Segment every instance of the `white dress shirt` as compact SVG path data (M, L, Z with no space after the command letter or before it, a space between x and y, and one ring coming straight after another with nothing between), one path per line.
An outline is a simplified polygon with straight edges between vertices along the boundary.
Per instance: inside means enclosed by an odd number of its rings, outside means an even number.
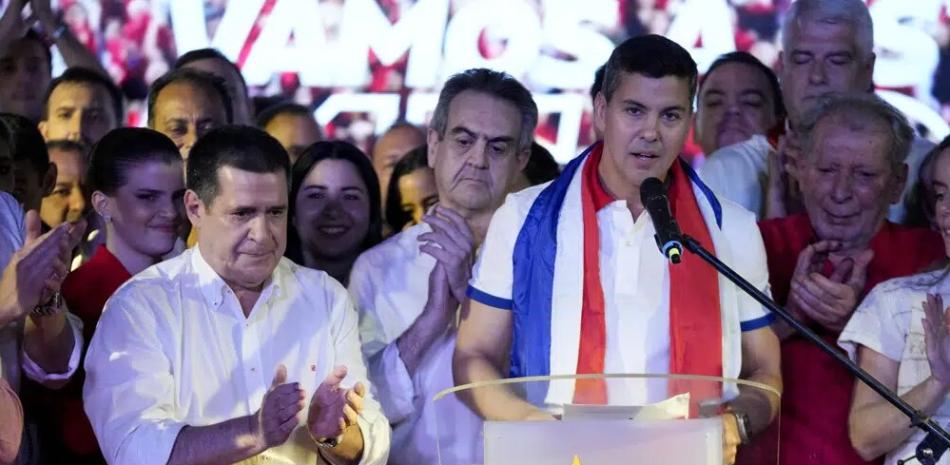
M439 463L437 443L441 452L441 465L467 465L481 462L481 442L473 439L481 435L482 420L452 394L434 403L433 396L443 390L454 386L452 363L456 337L456 326L449 327L426 352L414 376L410 376L402 360L396 341L421 314L428 299L428 278L436 262L434 258L419 251L419 235L432 230L424 223L412 227L362 254L355 263L351 273L349 288L360 314L360 330L371 379L376 384L378 397L393 427L393 442L396 446L390 454L390 465L426 465Z
M19 319L0 328L0 374L16 392L20 388L20 368L32 380L45 385L68 379L74 374L79 365L83 346L82 321L74 315L67 313L66 317L73 336L74 346L68 362L68 367L65 372L50 374L32 360L22 348L21 341L23 334L24 318ZM6 268L15 252L23 247L25 239L24 215L20 206L12 196L5 192L0 192L0 274Z
M668 374L670 350L669 327L670 284L668 264L656 246L654 224L645 210L635 221L623 200L615 200L597 212L600 246L599 256L601 280L605 301L606 347L604 373L651 374ZM580 194L583 166L578 168L566 194L557 227L557 248L552 290L550 366L551 375L572 375L576 373L580 336L583 290L583 228ZM546 184L511 194L493 216L486 238L475 265L469 291L472 299L496 307L509 308L512 299L514 247L528 212ZM716 226L712 207L704 195L693 186L697 202L709 228L717 257L759 289L768 293L768 272L764 246L753 215L732 202L720 198L722 213L722 230ZM741 332L754 330L770 324L773 315L720 275L719 284L723 345L723 377L738 378L741 367ZM607 384L610 404L643 405L668 398L665 379L628 379ZM574 383L550 383L546 402L555 405L572 403ZM726 385L723 392L727 398L736 395L735 386Z
M864 298L839 336L838 343L848 354L853 361L857 362L858 347L864 346L899 364L896 391L901 397L931 376L931 372L926 350L922 321L925 316L923 304L928 294L941 295L945 302L950 302L950 278L946 277L945 269L937 271L892 279L879 284ZM893 450L887 453L884 460L884 465L896 465L899 460L914 456L916 447L924 438L925 432L915 428L913 433ZM950 427L950 396L948 395L932 416L944 429ZM937 465L950 465L950 455L945 454Z
M756 135L746 141L721 148L708 157L698 171L701 177L713 191L755 213L759 219L764 218L768 181L768 156L774 156L774 152L765 136ZM927 152L935 145L924 138L915 137L905 163L908 167L908 175L901 201L891 205L888 214L888 220L901 225L907 220L907 201L912 195L914 185L919 175L919 169Z
M360 352L356 314L344 288L322 271L310 270L282 258L247 318L236 297L194 247L175 258L146 269L117 290L106 305L85 360L84 406L107 462L117 465L165 465L180 430L185 426L205 426L256 413L280 363L288 368L288 382L298 382L309 398L336 365L345 365L349 371L342 385L348 389L358 381L366 382L366 369ZM287 442L241 463L300 464L322 463L317 447L305 428L306 408L298 414L300 424ZM390 430L377 402L368 393L359 423L365 441L361 464L385 464L389 448Z

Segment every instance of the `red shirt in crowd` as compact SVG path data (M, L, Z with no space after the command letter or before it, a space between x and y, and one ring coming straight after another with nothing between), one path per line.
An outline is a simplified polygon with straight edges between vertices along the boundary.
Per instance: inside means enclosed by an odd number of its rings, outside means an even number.
M796 334L783 341L781 351L784 388L781 413L780 464L785 465L840 465L880 463L881 459L870 462L863 461L851 445L848 433L848 418L855 379L833 359L809 342ZM929 266L943 255L943 241L937 233L926 229L908 228L886 222L869 243L875 255L868 267L865 294L880 282L896 277L914 274ZM800 253L816 240L808 215L800 214L784 218L762 221L759 225L766 249L773 297L779 305L786 305L792 276ZM774 422L753 444L740 449L739 464L774 464L778 422ZM838 333L816 325L812 327L829 343L836 345Z
M37 417L43 436L43 450L55 460L50 463L67 463L75 465L106 465L96 438L83 409L82 390L85 374L82 365L66 386L58 390L48 390L36 384L31 386L32 393L28 404L36 407ZM61 291L69 310L83 321L84 342L83 359L105 303L120 286L132 277L114 255L102 244L88 262L69 274L63 283Z

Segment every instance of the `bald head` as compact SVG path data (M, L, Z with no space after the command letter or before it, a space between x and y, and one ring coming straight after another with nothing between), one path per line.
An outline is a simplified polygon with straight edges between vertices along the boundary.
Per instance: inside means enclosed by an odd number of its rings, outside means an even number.
M389 181L395 164L409 151L425 143L425 134L418 128L408 124L399 124L392 127L381 136L374 146L372 153L372 164L379 178L381 189L383 206L385 204Z

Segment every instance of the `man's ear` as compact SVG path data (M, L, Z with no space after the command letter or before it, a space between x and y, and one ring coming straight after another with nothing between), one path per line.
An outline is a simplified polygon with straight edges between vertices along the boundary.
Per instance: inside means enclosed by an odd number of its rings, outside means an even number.
M38 123L38 129L45 141L49 141L48 134L48 124L46 120L43 120Z
M41 179L42 196L45 197L51 194L54 188L56 183L56 179L58 175L58 169L55 163L50 162L46 173L42 180Z
M902 201L903 197L903 192L907 181L909 169L907 163L901 163L901 164L894 174L896 179L894 183L892 192L888 192L889 198L889 204L896 204Z
M532 148L531 144L525 149L519 151L516 157L518 168L518 172L522 172L526 167L530 159Z
M596 96L594 102L593 115L594 125L596 129L600 134L604 134L604 129L606 118L606 110L607 102L604 94L601 90Z
M429 127L427 134L427 162L429 167L435 170L435 164L437 149L437 147L441 140L441 137L437 131Z
M195 191L188 189L184 195L184 202L186 213L191 224L195 227L199 227L201 219L205 214L205 206Z

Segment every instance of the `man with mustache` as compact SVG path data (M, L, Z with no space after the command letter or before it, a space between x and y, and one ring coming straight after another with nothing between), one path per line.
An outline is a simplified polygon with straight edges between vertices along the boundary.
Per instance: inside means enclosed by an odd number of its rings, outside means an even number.
M780 390L778 341L769 326L771 315L694 255L685 255L681 264L671 265L654 241L655 226L640 197L640 185L650 177L666 180L673 213L681 227L759 288L767 288L765 255L753 216L734 203L715 198L680 156L689 130L697 76L696 64L685 49L662 36L648 35L629 39L616 47L607 62L603 86L596 98L594 120L604 139L573 160L555 181L510 195L494 215L467 293L453 365L456 384L487 382L505 377L617 373L691 374L754 380ZM551 419L551 415L534 405L578 403L589 404L642 405L689 393L693 408L702 399L722 400L723 450L727 462L732 462L737 446L768 425L778 409L777 396L705 383L701 386L662 379L627 379L609 383L602 379L585 379L528 389L528 401L500 386L474 389L465 401L484 418L495 420Z
M450 78L443 87L428 132L428 165L433 168L440 202L419 223L365 253L356 261L350 279L350 289L361 315L361 335L372 378L377 385L380 400L394 430L394 443L401 445L391 453L391 464L402 465L425 463L461 464L480 463L479 434L482 421L455 397L432 403L432 395L453 386L452 363L459 306L465 298L474 252L484 241L492 214L502 202L508 186L527 164L538 110L529 92L510 75L485 69L471 69ZM436 450L437 440L443 446L438 456Z
M800 151L800 142L796 136L797 127L806 113L823 96L833 93L873 92L872 79L875 61L872 20L865 2L858 0L805 0L794 2L787 13L782 25L783 50L780 55L777 70L788 118L783 136L772 138L758 136L741 143L722 148L709 155L699 174L714 191L738 203L761 218L777 218L802 211L798 186L802 180L796 178L796 160ZM915 138L907 162L909 169L908 179L916 179L920 163L933 144L921 138ZM903 223L908 214L905 199L912 198L912 181L904 189L902 198L890 207L888 218L897 223Z
M385 465L389 446L389 428L366 384L366 372L359 349L357 317L345 289L324 272L300 267L283 258L286 240L290 158L278 142L260 129L229 125L209 132L193 146L187 168L185 208L197 232L197 246L136 275L110 298L88 350L85 366L84 406L108 463L171 465L242 462L285 464Z

